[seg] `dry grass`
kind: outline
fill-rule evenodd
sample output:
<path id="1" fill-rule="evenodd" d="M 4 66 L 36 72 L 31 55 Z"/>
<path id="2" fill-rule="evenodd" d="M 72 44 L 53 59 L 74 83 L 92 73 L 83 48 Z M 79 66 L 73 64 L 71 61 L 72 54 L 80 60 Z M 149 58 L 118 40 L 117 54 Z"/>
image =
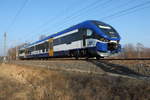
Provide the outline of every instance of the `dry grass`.
<path id="1" fill-rule="evenodd" d="M 24 67 L 13 65 L 8 65 L 2 64 L 0 67 L 0 100 L 149 100 L 150 98 L 150 82 L 145 81 L 141 80 L 125 78 L 121 77 L 116 77 L 104 74 L 100 75 L 77 73 L 73 73 L 61 71 L 46 70 L 46 69 L 30 67 Z"/>
<path id="2" fill-rule="evenodd" d="M 131 65 L 144 64 L 148 66 L 146 67 L 150 67 L 150 60 L 112 60 L 108 62 L 112 62 L 118 64 L 129 65 L 127 66 Z"/>
<path id="3" fill-rule="evenodd" d="M 113 60 L 108 62 L 110 62 L 110 63 L 122 65 L 128 67 L 128 68 L 133 70 L 138 73 L 145 75 L 150 76 L 150 60 Z"/>

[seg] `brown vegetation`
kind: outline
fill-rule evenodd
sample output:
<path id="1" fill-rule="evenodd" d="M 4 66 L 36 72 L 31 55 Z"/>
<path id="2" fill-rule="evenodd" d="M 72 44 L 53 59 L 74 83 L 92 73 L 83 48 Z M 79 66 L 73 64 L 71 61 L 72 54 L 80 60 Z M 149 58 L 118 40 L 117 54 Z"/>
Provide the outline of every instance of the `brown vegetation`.
<path id="1" fill-rule="evenodd" d="M 23 43 L 23 44 L 10 48 L 9 48 L 7 53 L 8 59 L 12 60 L 16 60 L 16 58 L 18 55 L 18 49 L 23 46 L 29 44 L 27 43 Z"/>
<path id="2" fill-rule="evenodd" d="M 150 98 L 150 82 L 148 81 L 122 77 L 116 76 L 111 76 L 106 74 L 98 75 L 82 73 L 75 73 L 71 72 L 71 73 L 64 71 L 58 71 L 48 70 L 41 68 L 25 67 L 13 65 L 8 65 L 2 64 L 0 67 L 0 100 L 149 100 Z"/>
<path id="3" fill-rule="evenodd" d="M 145 46 L 140 43 L 136 43 L 138 44 L 135 46 L 131 44 L 127 44 L 123 47 L 122 51 L 118 57 L 121 58 L 150 58 L 150 48 L 144 47 Z"/>
<path id="4" fill-rule="evenodd" d="M 16 52 L 17 48 L 15 46 L 14 48 L 10 48 L 8 51 L 8 55 L 9 59 L 13 59 L 12 60 L 16 59 Z"/>

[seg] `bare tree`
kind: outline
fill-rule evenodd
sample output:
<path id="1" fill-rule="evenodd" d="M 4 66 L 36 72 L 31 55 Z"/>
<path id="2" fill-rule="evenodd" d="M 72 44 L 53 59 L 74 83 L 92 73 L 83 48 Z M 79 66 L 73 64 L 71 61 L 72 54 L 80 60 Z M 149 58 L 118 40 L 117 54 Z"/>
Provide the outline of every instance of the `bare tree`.
<path id="1" fill-rule="evenodd" d="M 8 58 L 11 60 L 15 60 L 16 58 L 16 47 L 12 48 L 11 47 L 8 51 Z"/>
<path id="2" fill-rule="evenodd" d="M 118 56 L 119 57 L 123 58 L 121 57 L 126 58 L 137 58 L 138 57 L 139 58 L 144 57 L 142 58 L 149 57 L 150 57 L 150 48 L 148 48 L 144 47 L 144 45 L 140 43 L 137 43 L 135 47 L 133 44 L 127 44 L 123 46 L 122 51 Z"/>
<path id="3" fill-rule="evenodd" d="M 145 52 L 144 49 L 144 45 L 140 43 L 137 43 L 136 46 L 137 56 L 138 58 L 142 57 L 144 52 Z"/>
<path id="4" fill-rule="evenodd" d="M 12 60 L 16 60 L 16 58 L 18 54 L 18 50 L 19 48 L 24 46 L 28 44 L 29 43 L 25 43 L 21 44 L 17 46 L 10 48 L 8 50 L 7 54 L 9 59 Z"/>
<path id="5" fill-rule="evenodd" d="M 130 44 L 126 44 L 124 47 L 123 52 L 124 52 L 124 56 L 125 58 L 134 57 L 136 56 L 136 54 L 134 45 Z"/>

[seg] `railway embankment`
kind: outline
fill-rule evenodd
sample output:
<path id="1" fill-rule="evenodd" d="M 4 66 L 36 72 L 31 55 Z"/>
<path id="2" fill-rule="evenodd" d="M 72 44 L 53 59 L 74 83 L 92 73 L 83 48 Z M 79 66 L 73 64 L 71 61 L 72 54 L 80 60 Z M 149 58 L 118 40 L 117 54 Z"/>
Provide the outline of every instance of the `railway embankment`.
<path id="1" fill-rule="evenodd" d="M 12 62 L 10 63 L 0 65 L 0 89 L 1 91 L 0 96 L 0 100 L 150 100 L 150 80 L 141 74 L 140 74 L 129 69 L 123 68 L 119 69 L 113 68 L 108 64 L 104 62 L 98 62 L 94 60 L 89 62 L 85 61 L 77 61 L 73 60 L 69 61 L 66 60 L 62 61 L 28 61 L 28 63 L 25 61 Z"/>
<path id="2" fill-rule="evenodd" d="M 138 76 L 136 77 L 145 76 L 150 76 L 150 60 L 76 60 L 68 59 L 70 60 L 62 59 L 56 59 L 52 60 L 41 60 L 19 61 L 10 61 L 9 64 L 13 64 L 29 66 L 41 67 L 49 69 L 57 70 L 61 70 L 77 72 L 94 73 L 96 74 L 107 73 L 117 74 L 127 76 Z"/>
<path id="3" fill-rule="evenodd" d="M 150 60 L 108 60 L 107 62 L 111 64 L 112 65 L 116 66 L 117 67 L 123 67 L 123 66 L 128 68 L 134 71 L 135 72 L 145 75 L 150 76 Z"/>

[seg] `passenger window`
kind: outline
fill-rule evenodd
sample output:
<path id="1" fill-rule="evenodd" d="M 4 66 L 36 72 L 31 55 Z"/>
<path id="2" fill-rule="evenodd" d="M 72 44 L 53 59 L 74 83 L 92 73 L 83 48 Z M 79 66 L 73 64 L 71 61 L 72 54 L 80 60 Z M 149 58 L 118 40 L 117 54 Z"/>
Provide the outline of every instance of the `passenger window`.
<path id="1" fill-rule="evenodd" d="M 87 36 L 91 36 L 93 33 L 93 31 L 89 29 L 87 29 Z"/>

